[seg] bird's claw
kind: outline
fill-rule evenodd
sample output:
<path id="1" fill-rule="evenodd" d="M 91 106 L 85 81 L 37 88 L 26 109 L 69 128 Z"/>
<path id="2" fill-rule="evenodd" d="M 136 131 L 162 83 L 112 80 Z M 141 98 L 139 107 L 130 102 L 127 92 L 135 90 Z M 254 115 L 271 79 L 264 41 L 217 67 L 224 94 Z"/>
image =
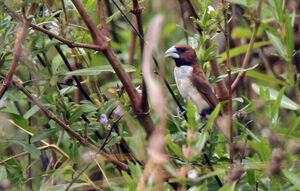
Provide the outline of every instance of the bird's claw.
<path id="1" fill-rule="evenodd" d="M 183 107 L 182 108 L 182 109 L 178 107 L 177 108 L 177 117 L 180 118 L 186 114 L 187 113 L 187 109 Z"/>

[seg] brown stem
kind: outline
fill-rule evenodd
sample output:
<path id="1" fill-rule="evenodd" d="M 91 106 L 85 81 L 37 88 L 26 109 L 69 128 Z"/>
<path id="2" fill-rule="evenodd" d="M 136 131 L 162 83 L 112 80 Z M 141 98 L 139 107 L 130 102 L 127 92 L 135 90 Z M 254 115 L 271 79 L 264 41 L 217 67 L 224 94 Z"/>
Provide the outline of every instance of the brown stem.
<path id="1" fill-rule="evenodd" d="M 16 41 L 14 47 L 14 57 L 9 71 L 4 81 L 0 90 L 0 100 L 10 85 L 13 76 L 16 68 L 20 59 L 22 51 L 22 44 L 24 44 L 25 39 L 28 33 L 28 29 L 32 19 L 27 19 L 25 16 L 24 18 L 24 22 L 22 22 L 22 26 L 23 24 L 22 31 L 18 32 Z M 32 3 L 27 13 L 27 15 L 31 15 L 34 12 L 36 5 Z M 20 15 L 19 19 L 22 21 L 23 21 L 22 17 Z"/>
<path id="2" fill-rule="evenodd" d="M 84 146 L 86 146 L 95 151 L 96 151 L 100 150 L 95 146 L 90 143 L 79 134 L 76 132 L 62 121 L 50 111 L 43 105 L 40 103 L 38 99 L 34 96 L 25 88 L 23 86 L 20 81 L 14 80 L 13 79 L 12 83 L 16 88 L 20 90 L 31 100 L 40 108 L 49 119 L 51 119 L 61 126 L 64 129 L 71 135 L 75 138 Z M 130 167 L 127 165 L 115 159 L 112 155 L 108 154 L 105 152 L 102 151 L 98 153 L 100 154 L 107 159 L 107 160 L 112 162 L 123 170 L 128 171 L 130 170 Z"/>
<path id="3" fill-rule="evenodd" d="M 107 18 L 104 7 L 104 0 L 98 0 L 97 6 L 98 4 L 98 9 L 100 17 L 101 25 L 101 30 L 104 36 L 105 35 L 107 37 L 109 36 L 108 25 L 107 27 L 106 18 Z"/>
<path id="4" fill-rule="evenodd" d="M 76 132 L 62 121 L 50 111 L 43 105 L 42 105 L 38 99 L 34 96 L 25 88 L 23 86 L 20 81 L 14 80 L 12 82 L 15 87 L 20 90 L 31 100 L 41 109 L 48 118 L 53 120 L 57 123 L 63 128 L 70 134 L 78 140 L 82 145 L 87 146 L 88 144 L 87 140 L 82 137 Z"/>
<path id="5" fill-rule="evenodd" d="M 251 54 L 253 49 L 253 46 L 255 41 L 257 30 L 260 24 L 260 17 L 262 4 L 262 0 L 259 0 L 258 2 L 257 15 L 257 19 L 255 19 L 255 23 L 251 38 L 249 44 L 245 57 L 243 61 L 242 68 L 247 68 L 249 63 Z M 234 91 L 234 90 L 237 86 L 239 82 L 245 74 L 245 71 L 241 71 L 243 72 L 240 72 L 234 81 L 231 86 L 231 90 Z"/>
<path id="6" fill-rule="evenodd" d="M 102 51 L 112 66 L 117 75 L 124 86 L 129 96 L 131 103 L 131 105 L 133 109 L 136 114 L 139 121 L 142 124 L 146 131 L 148 137 L 151 135 L 155 128 L 154 129 L 154 124 L 148 112 L 143 112 L 140 107 L 141 98 L 139 94 L 137 92 L 133 83 L 130 78 L 129 74 L 125 71 L 115 53 L 107 40 L 107 38 L 105 38 L 101 32 L 96 32 L 92 30 L 98 30 L 95 24 L 96 23 L 93 23 L 91 18 L 80 1 L 81 0 L 72 0 L 73 3 L 79 12 L 83 20 L 88 27 L 91 33 L 93 38 L 94 44 L 104 47 Z M 104 46 L 102 45 L 106 43 L 108 43 Z"/>
<path id="7" fill-rule="evenodd" d="M 230 119 L 229 122 L 229 135 L 230 133 L 229 138 L 230 156 L 230 163 L 232 166 L 233 162 L 233 135 L 232 116 L 232 92 L 230 86 L 231 88 L 231 63 L 229 51 L 230 49 L 228 30 L 228 29 L 227 8 L 225 2 L 226 4 L 225 0 L 222 0 L 223 5 L 224 25 L 224 33 L 226 44 L 226 53 L 227 57 L 226 62 L 226 68 L 228 76 L 228 98 L 229 102 L 228 107 L 228 115 Z"/>
<path id="8" fill-rule="evenodd" d="M 135 15 L 136 19 L 136 20 L 138 31 L 143 38 L 144 36 L 144 34 L 142 20 L 142 12 L 143 8 L 139 7 L 139 4 L 137 0 L 132 0 L 133 4 L 133 9 L 130 11 Z M 140 106 L 142 111 L 144 112 L 148 112 L 149 111 L 149 107 L 148 100 L 147 90 L 144 79 L 143 78 L 142 87 L 142 94 Z M 141 55 L 143 55 L 144 46 L 144 42 L 140 37 L 139 41 L 140 45 Z"/>

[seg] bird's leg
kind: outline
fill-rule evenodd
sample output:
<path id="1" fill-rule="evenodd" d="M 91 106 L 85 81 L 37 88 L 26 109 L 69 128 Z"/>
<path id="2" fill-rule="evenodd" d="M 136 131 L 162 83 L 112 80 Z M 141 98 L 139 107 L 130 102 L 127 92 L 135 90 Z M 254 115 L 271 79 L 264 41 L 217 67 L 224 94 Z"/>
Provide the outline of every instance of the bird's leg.
<path id="1" fill-rule="evenodd" d="M 184 116 L 186 114 L 187 110 L 185 107 L 182 106 L 182 109 L 181 108 L 177 107 L 177 116 L 175 117 L 182 118 L 182 116 Z M 183 110 L 182 109 L 183 109 Z"/>
<path id="2" fill-rule="evenodd" d="M 207 122 L 205 122 L 198 128 L 198 132 L 201 133 L 202 129 L 206 126 Z"/>

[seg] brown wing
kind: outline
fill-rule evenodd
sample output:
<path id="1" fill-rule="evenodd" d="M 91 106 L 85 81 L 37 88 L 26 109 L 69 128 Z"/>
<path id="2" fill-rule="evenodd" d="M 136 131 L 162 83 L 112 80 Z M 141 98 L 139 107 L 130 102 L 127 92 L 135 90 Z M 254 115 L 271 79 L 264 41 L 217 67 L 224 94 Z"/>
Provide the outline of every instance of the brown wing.
<path id="1" fill-rule="evenodd" d="M 215 108 L 218 103 L 218 100 L 216 96 L 212 90 L 212 88 L 207 79 L 205 78 L 207 77 L 203 77 L 203 75 L 199 73 L 194 73 L 194 75 L 192 75 L 191 80 L 194 86 L 195 86 L 197 90 L 205 101 L 213 108 Z"/>

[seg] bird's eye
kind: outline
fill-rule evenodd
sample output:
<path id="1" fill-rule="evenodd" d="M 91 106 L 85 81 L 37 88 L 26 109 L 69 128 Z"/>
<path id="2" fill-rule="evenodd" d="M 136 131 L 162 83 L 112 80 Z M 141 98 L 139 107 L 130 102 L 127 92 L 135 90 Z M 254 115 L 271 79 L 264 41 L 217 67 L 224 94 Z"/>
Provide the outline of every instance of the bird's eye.
<path id="1" fill-rule="evenodd" d="M 181 48 L 177 48 L 177 51 L 180 53 L 182 53 L 186 51 L 186 48 L 182 47 Z"/>

